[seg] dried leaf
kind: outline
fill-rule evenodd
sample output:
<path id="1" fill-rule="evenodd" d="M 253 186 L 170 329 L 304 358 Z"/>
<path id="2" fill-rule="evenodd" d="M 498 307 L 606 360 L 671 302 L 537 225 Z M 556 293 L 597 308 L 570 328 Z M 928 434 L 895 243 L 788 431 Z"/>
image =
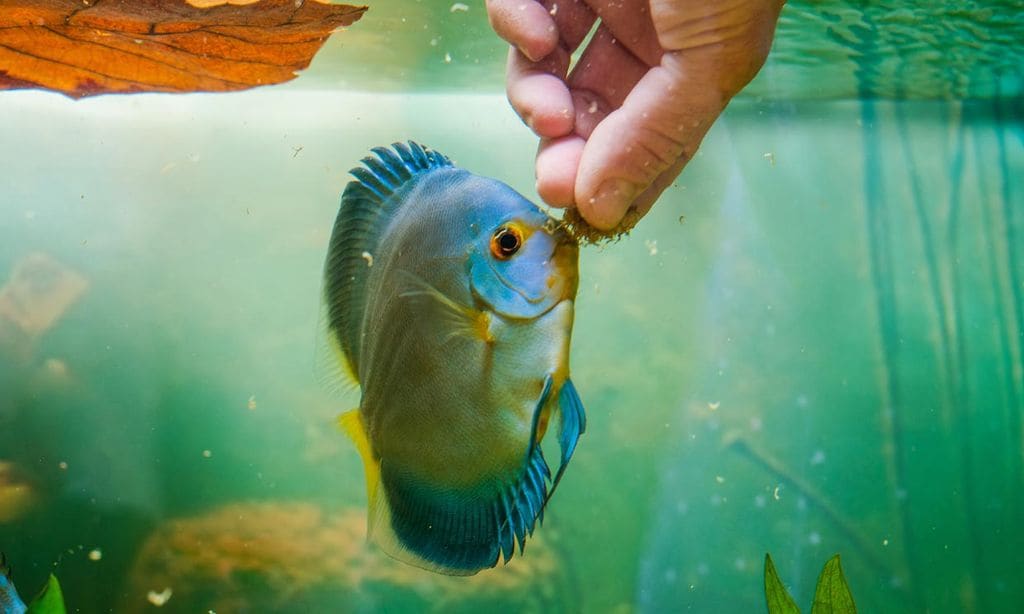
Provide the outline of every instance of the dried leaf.
<path id="1" fill-rule="evenodd" d="M 839 555 L 837 554 L 825 564 L 818 581 L 811 612 L 815 614 L 856 614 L 856 609 L 853 598 L 841 568 Z"/>
<path id="2" fill-rule="evenodd" d="M 26 0 L 14 4 L 0 3 L 0 89 L 44 88 L 59 91 L 76 98 L 104 93 L 230 91 L 283 82 L 294 78 L 296 71 L 304 69 L 334 30 L 355 23 L 367 7 L 325 3 L 321 0 L 65 0 Z"/>
<path id="3" fill-rule="evenodd" d="M 770 555 L 766 553 L 765 564 L 765 592 L 768 614 L 800 614 L 800 611 L 792 597 L 788 593 L 777 573 Z"/>

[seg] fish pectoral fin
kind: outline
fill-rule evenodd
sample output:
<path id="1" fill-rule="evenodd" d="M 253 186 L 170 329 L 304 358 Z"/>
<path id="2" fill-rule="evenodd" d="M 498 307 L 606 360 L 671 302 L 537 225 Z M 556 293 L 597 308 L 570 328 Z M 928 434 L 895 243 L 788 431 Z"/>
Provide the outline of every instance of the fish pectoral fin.
<path id="1" fill-rule="evenodd" d="M 440 319 L 439 324 L 446 333 L 445 340 L 455 337 L 461 337 L 490 343 L 494 341 L 494 337 L 492 325 L 492 316 L 490 312 L 463 305 L 452 299 L 423 279 L 411 273 L 403 271 L 408 286 L 399 294 L 403 298 L 425 298 L 431 300 L 435 306 L 439 308 Z"/>
<path id="2" fill-rule="evenodd" d="M 380 503 L 378 499 L 380 480 L 380 461 L 374 455 L 359 409 L 357 408 L 341 414 L 338 419 L 339 426 L 349 437 L 353 442 L 363 462 L 367 490 L 368 504 L 371 511 L 379 508 Z M 373 533 L 376 519 L 378 515 L 371 513 L 368 517 L 368 535 Z"/>

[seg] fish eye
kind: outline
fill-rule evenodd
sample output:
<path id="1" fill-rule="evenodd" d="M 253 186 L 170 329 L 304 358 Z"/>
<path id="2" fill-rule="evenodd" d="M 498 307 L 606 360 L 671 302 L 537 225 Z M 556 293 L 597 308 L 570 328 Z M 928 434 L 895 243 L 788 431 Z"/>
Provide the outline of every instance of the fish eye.
<path id="1" fill-rule="evenodd" d="M 499 227 L 492 237 L 490 245 L 491 253 L 497 258 L 503 260 L 507 259 L 514 255 L 519 250 L 522 245 L 523 240 L 522 233 L 516 226 L 509 225 Z"/>

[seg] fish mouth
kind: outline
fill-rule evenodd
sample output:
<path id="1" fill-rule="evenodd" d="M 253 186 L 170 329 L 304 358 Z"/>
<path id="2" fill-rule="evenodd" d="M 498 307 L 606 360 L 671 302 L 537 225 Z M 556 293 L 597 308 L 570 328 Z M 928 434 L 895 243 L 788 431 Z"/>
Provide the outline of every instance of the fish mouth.
<path id="1" fill-rule="evenodd" d="M 571 300 L 575 298 L 578 286 L 578 266 L 579 246 L 577 241 L 560 225 L 555 236 L 556 244 L 551 259 L 557 279 L 548 282 L 552 285 L 561 285 L 561 290 L 558 294 L 560 300 Z"/>

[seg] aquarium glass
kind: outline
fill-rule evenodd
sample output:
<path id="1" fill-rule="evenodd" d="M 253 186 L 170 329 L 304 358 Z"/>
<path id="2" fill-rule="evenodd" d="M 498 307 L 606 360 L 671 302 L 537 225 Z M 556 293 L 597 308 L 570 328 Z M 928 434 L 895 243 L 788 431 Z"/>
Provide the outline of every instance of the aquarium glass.
<path id="1" fill-rule="evenodd" d="M 471 578 L 445 577 L 397 563 L 365 543 L 366 495 L 361 460 L 336 418 L 360 402 L 357 388 L 323 385 L 317 366 L 322 265 L 347 172 L 375 146 L 414 138 L 476 173 L 501 179 L 533 200 L 535 139 L 510 108 L 503 92 L 506 45 L 490 29 L 482 2 L 372 0 L 364 18 L 332 36 L 307 71 L 285 84 L 226 94 L 96 96 L 80 100 L 34 90 L 0 92 L 0 543 L 26 600 L 56 574 L 71 612 L 476 612 L 765 612 L 764 561 L 767 552 L 796 603 L 807 613 L 822 566 L 837 552 L 859 610 L 865 612 L 1012 612 L 1024 609 L 1024 7 L 1016 0 L 932 2 L 795 1 L 786 4 L 767 65 L 714 125 L 699 152 L 646 218 L 621 240 L 582 248 L 571 374 L 588 413 L 587 430 L 525 556 Z"/>

